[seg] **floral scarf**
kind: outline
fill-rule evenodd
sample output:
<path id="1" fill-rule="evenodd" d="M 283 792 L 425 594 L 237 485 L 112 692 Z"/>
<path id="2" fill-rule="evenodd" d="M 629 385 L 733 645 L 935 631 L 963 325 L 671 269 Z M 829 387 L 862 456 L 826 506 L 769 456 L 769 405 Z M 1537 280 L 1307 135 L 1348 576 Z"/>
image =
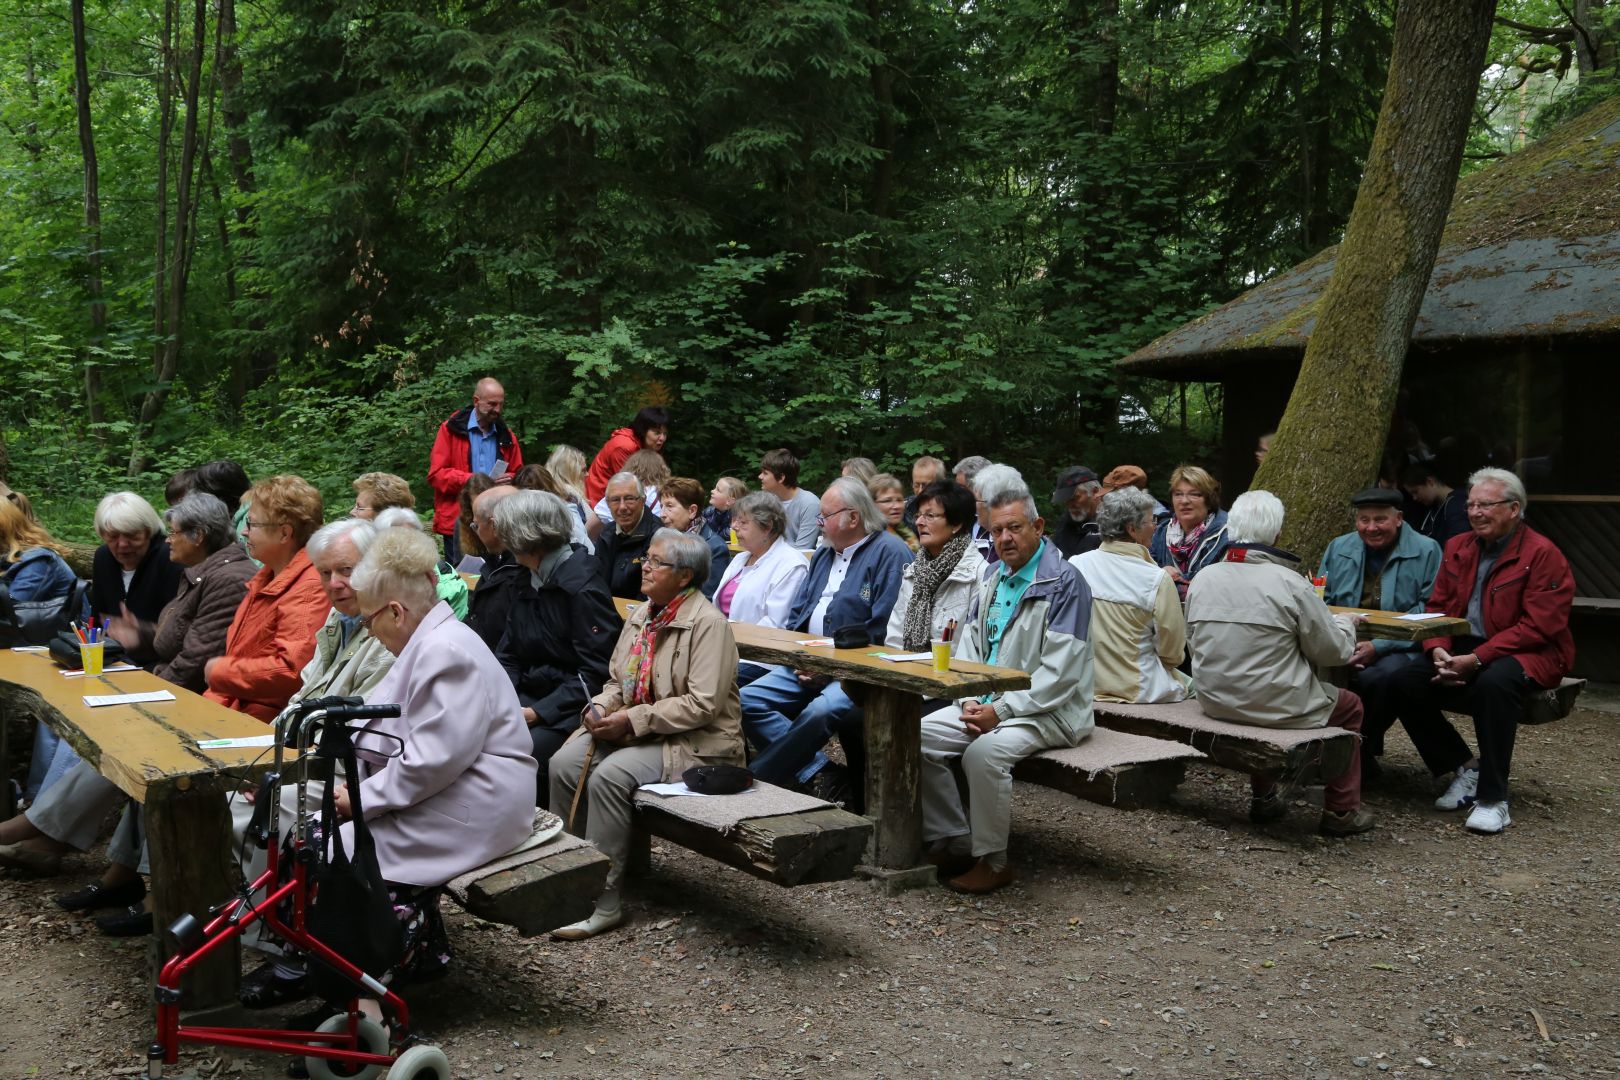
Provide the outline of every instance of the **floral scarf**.
<path id="1" fill-rule="evenodd" d="M 626 705 L 651 704 L 654 700 L 652 681 L 655 644 L 660 633 L 672 623 L 683 602 L 697 591 L 695 587 L 687 587 L 659 611 L 649 610 L 648 617 L 632 644 L 621 680 L 621 694 Z"/>
<path id="2" fill-rule="evenodd" d="M 1210 522 L 1213 515 L 1209 515 L 1190 532 L 1183 534 L 1178 522 L 1172 521 L 1166 533 L 1167 547 L 1177 567 L 1183 574 L 1187 573 L 1192 558 Z M 1180 540 L 1175 539 L 1180 534 Z"/>
<path id="3" fill-rule="evenodd" d="M 968 529 L 964 529 L 949 540 L 942 548 L 938 556 L 930 557 L 924 550 L 912 564 L 912 589 L 905 614 L 903 630 L 903 647 L 909 651 L 922 651 L 929 648 L 932 637 L 933 610 L 937 591 L 959 563 L 971 540 Z"/>

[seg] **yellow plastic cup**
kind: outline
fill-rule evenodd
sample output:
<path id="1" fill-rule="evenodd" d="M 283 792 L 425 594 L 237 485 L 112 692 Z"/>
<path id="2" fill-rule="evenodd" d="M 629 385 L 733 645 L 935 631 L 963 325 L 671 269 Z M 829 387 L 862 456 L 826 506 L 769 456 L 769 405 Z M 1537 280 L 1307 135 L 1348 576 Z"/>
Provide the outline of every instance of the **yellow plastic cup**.
<path id="1" fill-rule="evenodd" d="M 933 670 L 937 672 L 948 672 L 951 656 L 950 642 L 940 639 L 935 639 L 931 642 L 932 662 Z"/>
<path id="2" fill-rule="evenodd" d="M 81 655 L 81 665 L 86 676 L 98 676 L 103 673 L 104 657 L 104 642 L 99 642 L 92 643 L 81 643 L 79 647 Z"/>

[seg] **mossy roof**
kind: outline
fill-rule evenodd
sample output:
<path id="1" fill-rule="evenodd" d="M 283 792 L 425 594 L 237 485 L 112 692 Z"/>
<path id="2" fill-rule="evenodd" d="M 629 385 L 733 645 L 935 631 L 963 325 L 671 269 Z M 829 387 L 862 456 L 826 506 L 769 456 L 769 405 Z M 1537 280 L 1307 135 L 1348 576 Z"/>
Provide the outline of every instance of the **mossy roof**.
<path id="1" fill-rule="evenodd" d="M 1569 120 L 1533 144 L 1463 179 L 1458 185 L 1433 274 L 1413 332 L 1414 349 L 1426 349 L 1563 340 L 1620 341 L 1620 98 L 1613 98 Z M 1119 360 L 1119 365 L 1132 373 L 1180 378 L 1218 378 L 1233 361 L 1302 356 L 1338 251 L 1333 246 Z"/>

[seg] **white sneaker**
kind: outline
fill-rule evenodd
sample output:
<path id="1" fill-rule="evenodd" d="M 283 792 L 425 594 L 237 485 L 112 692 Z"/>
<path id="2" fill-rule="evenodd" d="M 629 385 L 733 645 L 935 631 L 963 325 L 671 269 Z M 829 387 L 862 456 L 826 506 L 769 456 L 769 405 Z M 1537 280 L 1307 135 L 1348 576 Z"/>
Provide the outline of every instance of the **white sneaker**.
<path id="1" fill-rule="evenodd" d="M 1435 802 L 1435 808 L 1444 811 L 1452 811 L 1465 808 L 1474 804 L 1479 778 L 1479 769 L 1463 767 L 1457 770 L 1453 780 L 1445 792 Z"/>
<path id="2" fill-rule="evenodd" d="M 621 907 L 607 913 L 598 909 L 587 919 L 551 931 L 551 937 L 557 940 L 570 941 L 585 940 L 620 926 L 625 920 L 624 909 Z"/>
<path id="3" fill-rule="evenodd" d="M 1499 834 L 1512 823 L 1507 801 L 1501 801 L 1490 803 L 1477 803 L 1469 815 L 1465 823 L 1465 828 L 1473 832 L 1485 834 Z"/>

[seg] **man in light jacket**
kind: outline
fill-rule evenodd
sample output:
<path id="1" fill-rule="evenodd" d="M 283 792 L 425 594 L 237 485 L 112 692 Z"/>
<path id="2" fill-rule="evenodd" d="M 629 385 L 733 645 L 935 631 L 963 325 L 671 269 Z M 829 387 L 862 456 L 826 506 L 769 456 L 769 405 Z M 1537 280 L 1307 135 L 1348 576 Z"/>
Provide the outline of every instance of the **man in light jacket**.
<path id="1" fill-rule="evenodd" d="M 1031 688 L 964 700 L 928 715 L 922 721 L 921 790 L 924 840 L 931 845 L 928 857 L 944 872 L 952 890 L 976 894 L 990 893 L 1016 879 L 1008 858 L 1013 766 L 1043 749 L 1076 745 L 1092 731 L 1093 668 L 1088 642 L 1092 598 L 1084 580 L 1043 535 L 1045 523 L 1020 475 L 1005 467 L 992 476 L 980 475 L 976 492 L 989 509 L 990 533 L 1000 559 L 978 587 L 957 657 L 1030 672 Z M 950 765 L 958 757 L 966 777 L 971 815 L 965 812 Z"/>
<path id="2" fill-rule="evenodd" d="M 1334 539 L 1327 547 L 1320 567 L 1328 605 L 1411 613 L 1424 611 L 1440 565 L 1441 546 L 1404 521 L 1401 493 L 1373 486 L 1358 493 L 1350 499 L 1355 516 L 1355 530 Z M 1420 652 L 1415 642 L 1379 640 L 1358 643 L 1348 665 L 1354 671 L 1350 685 L 1361 699 L 1365 710 L 1361 759 L 1364 785 L 1378 776 L 1385 735 L 1395 719 L 1391 696 L 1394 676 Z"/>
<path id="3" fill-rule="evenodd" d="M 1363 705 L 1353 692 L 1333 687 L 1318 677 L 1313 666 L 1346 665 L 1356 648 L 1356 617 L 1332 614 L 1299 571 L 1299 557 L 1273 546 L 1282 526 L 1285 508 L 1272 493 L 1257 489 L 1238 496 L 1225 523 L 1232 543 L 1221 561 L 1205 567 L 1191 583 L 1186 603 L 1194 681 L 1202 711 L 1212 718 L 1273 728 L 1341 727 L 1360 733 Z M 1346 836 L 1372 829 L 1373 817 L 1361 809 L 1359 749 L 1344 772 L 1326 784 L 1320 831 L 1329 836 Z M 1277 820 L 1287 811 L 1277 776 L 1256 773 L 1252 778 L 1251 820 L 1260 823 Z"/>

